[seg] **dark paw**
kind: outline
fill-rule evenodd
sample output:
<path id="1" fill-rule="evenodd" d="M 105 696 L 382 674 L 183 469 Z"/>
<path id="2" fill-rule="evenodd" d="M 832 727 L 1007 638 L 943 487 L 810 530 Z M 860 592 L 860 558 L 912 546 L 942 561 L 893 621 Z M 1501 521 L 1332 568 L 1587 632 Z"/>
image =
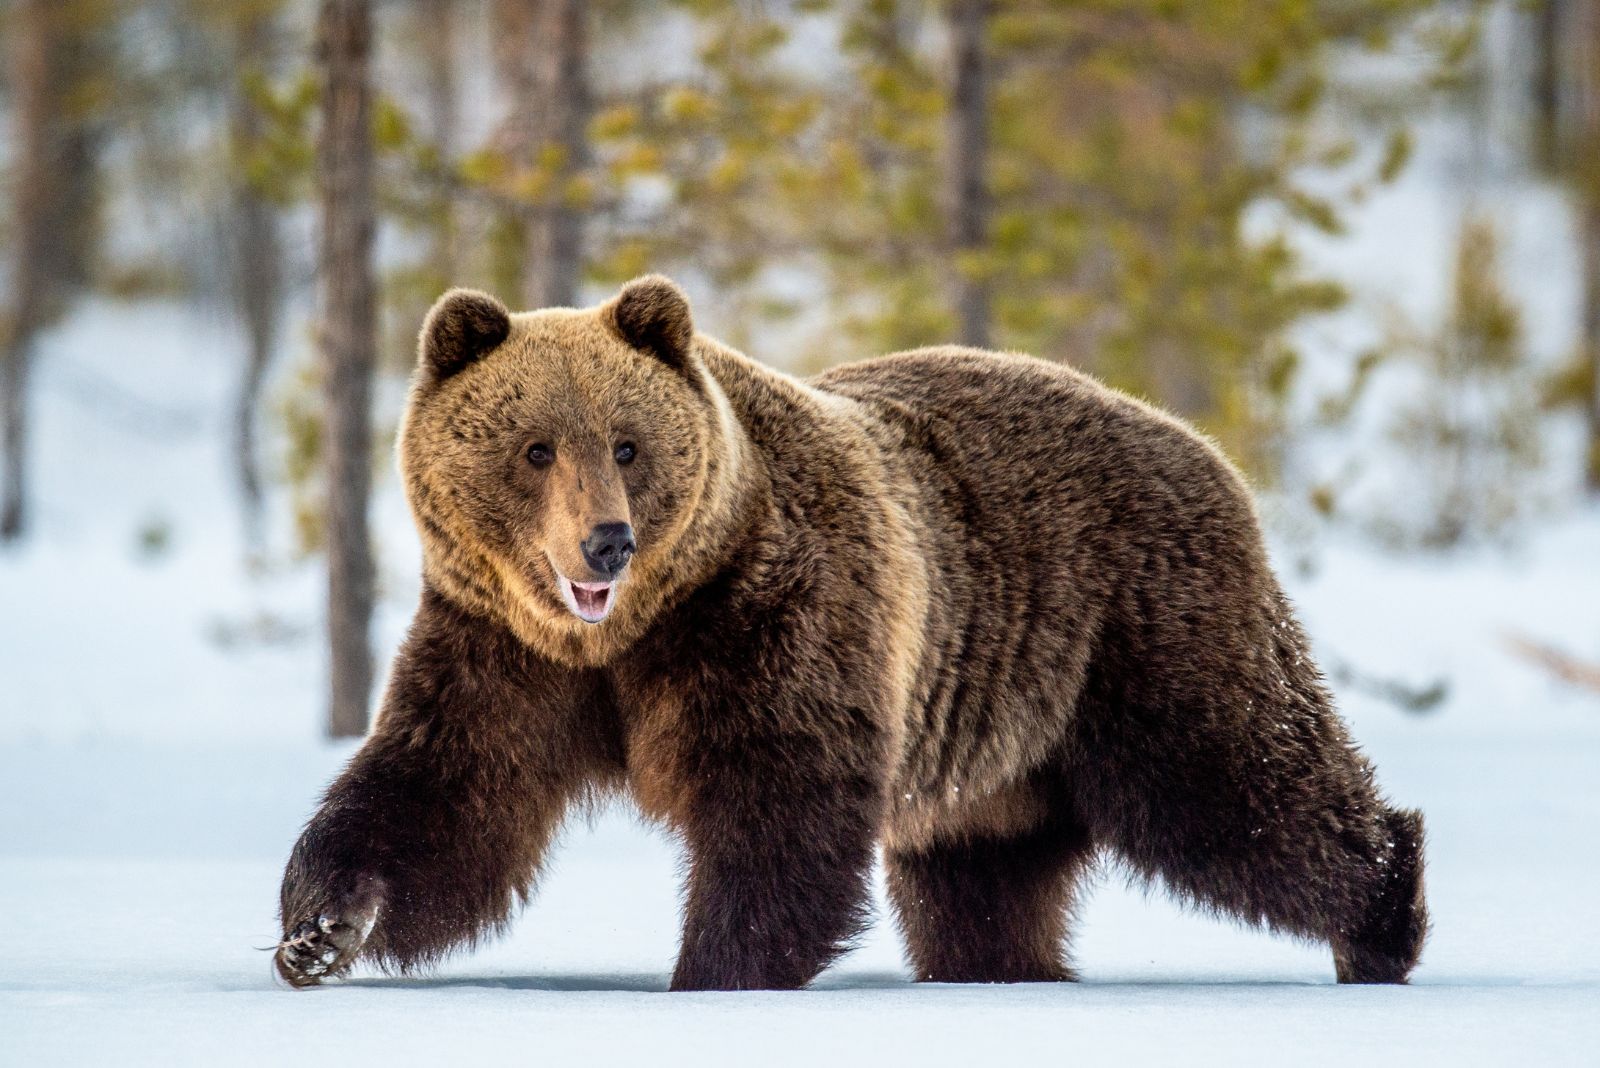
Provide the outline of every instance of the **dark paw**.
<path id="1" fill-rule="evenodd" d="M 1385 815 L 1390 851 L 1383 859 L 1384 881 L 1366 913 L 1347 938 L 1334 940 L 1336 976 L 1340 983 L 1404 983 L 1418 961 L 1429 926 L 1423 883 L 1423 827 L 1419 812 L 1398 809 Z"/>
<path id="2" fill-rule="evenodd" d="M 377 921 L 379 905 L 376 895 L 368 895 L 361 901 L 341 909 L 327 911 L 302 921 L 286 932 L 276 951 L 275 965 L 280 976 L 293 987 L 314 986 L 327 978 L 337 977 L 349 971 Z"/>

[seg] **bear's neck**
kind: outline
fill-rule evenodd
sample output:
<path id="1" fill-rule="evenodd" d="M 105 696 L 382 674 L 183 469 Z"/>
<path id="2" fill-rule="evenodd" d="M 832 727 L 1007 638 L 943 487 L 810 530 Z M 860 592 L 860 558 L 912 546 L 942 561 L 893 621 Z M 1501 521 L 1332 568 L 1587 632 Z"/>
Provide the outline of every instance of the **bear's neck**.
<path id="1" fill-rule="evenodd" d="M 697 494 L 684 510 L 684 526 L 671 537 L 661 560 L 651 561 L 661 598 L 657 611 L 664 609 L 710 579 L 727 558 L 729 546 L 741 541 L 767 510 L 772 496 L 770 476 L 760 452 L 755 448 L 724 383 L 743 374 L 764 370 L 745 357 L 708 338 L 696 339 L 712 414 L 708 429 L 707 459 Z"/>

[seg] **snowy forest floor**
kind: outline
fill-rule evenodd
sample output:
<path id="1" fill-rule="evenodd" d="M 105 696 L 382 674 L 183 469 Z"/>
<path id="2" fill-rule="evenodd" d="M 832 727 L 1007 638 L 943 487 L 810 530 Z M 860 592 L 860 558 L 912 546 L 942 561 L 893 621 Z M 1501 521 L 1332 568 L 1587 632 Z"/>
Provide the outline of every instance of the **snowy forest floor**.
<path id="1" fill-rule="evenodd" d="M 1509 652 L 1504 635 L 1516 631 L 1592 656 L 1600 624 L 1600 514 L 1555 519 L 1514 552 L 1400 559 L 1353 547 L 1326 546 L 1315 574 L 1285 573 L 1323 660 L 1417 687 L 1446 678 L 1448 697 L 1429 715 L 1406 714 L 1359 686 L 1340 685 L 1341 704 L 1394 800 L 1426 811 L 1434 933 L 1412 987 L 1337 988 L 1328 951 L 1182 911 L 1109 870 L 1096 882 L 1074 928 L 1081 983 L 1069 986 L 941 987 L 911 984 L 886 910 L 860 948 L 801 994 L 665 994 L 676 942 L 678 857 L 672 844 L 620 811 L 569 827 L 533 903 L 506 939 L 416 979 L 365 974 L 322 989 L 295 993 L 275 984 L 268 967 L 280 866 L 318 793 L 351 749 L 317 741 L 321 686 L 316 568 L 282 566 L 252 575 L 240 564 L 217 422 L 230 375 L 206 336 L 172 313 L 114 311 L 78 318 L 41 363 L 39 522 L 31 544 L 0 558 L 0 911 L 14 926 L 0 961 L 0 1063 L 19 1064 L 475 1063 L 493 1058 L 563 1063 L 1005 1063 L 1029 1058 L 1204 1063 L 1596 1063 L 1600 1052 L 1600 702 L 1558 683 Z M 390 478 L 377 504 L 386 592 L 378 642 L 391 650 L 414 601 L 415 548 Z M 107 416 L 107 395 L 84 393 L 86 358 L 117 393 L 150 398 L 164 382 L 199 421 L 172 420 L 159 434 Z M 127 359 L 124 337 L 189 338 Z M 154 523 L 169 532 L 158 550 L 136 533 Z"/>
<path id="2" fill-rule="evenodd" d="M 274 984 L 267 963 L 280 862 L 314 796 L 346 751 L 324 747 L 168 748 L 10 746 L 0 754 L 0 909 L 17 927 L 0 963 L 0 1027 L 7 1064 L 275 1064 L 307 1058 L 345 1064 L 528 1062 L 614 1064 L 870 1063 L 991 1064 L 1056 1057 L 1091 1063 L 1464 1063 L 1593 1064 L 1600 1041 L 1600 927 L 1595 916 L 1598 739 L 1435 736 L 1432 727 L 1367 739 L 1393 795 L 1427 810 L 1431 835 L 1429 887 L 1436 929 L 1412 987 L 1335 987 L 1327 951 L 1184 913 L 1109 876 L 1090 894 L 1075 929 L 1080 984 L 1006 987 L 912 985 L 884 910 L 865 944 L 804 993 L 667 995 L 676 924 L 675 850 L 619 813 L 570 829 L 534 903 L 507 939 L 421 978 L 360 977 L 298 993 Z"/>

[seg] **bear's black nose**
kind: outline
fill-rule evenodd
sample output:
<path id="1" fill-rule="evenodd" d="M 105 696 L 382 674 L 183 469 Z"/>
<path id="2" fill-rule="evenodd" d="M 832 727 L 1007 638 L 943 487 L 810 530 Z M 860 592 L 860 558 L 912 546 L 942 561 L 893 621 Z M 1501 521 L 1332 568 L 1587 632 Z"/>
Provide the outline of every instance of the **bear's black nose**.
<path id="1" fill-rule="evenodd" d="M 624 568 L 636 551 L 636 545 L 631 527 L 628 523 L 604 523 L 596 526 L 581 545 L 584 560 L 595 572 L 608 576 L 614 576 Z"/>

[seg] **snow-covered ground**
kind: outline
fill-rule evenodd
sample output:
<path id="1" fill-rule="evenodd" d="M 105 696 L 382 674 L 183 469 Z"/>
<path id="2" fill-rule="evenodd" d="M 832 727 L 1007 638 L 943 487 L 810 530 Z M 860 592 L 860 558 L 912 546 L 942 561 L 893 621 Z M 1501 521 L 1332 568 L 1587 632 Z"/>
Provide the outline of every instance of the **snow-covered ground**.
<path id="1" fill-rule="evenodd" d="M 1461 739 L 1432 724 L 1413 733 L 1366 732 L 1393 793 L 1428 810 L 1432 840 L 1430 884 L 1436 927 L 1424 964 L 1409 988 L 1336 988 L 1326 952 L 1200 918 L 1106 880 L 1081 914 L 1076 955 L 1085 979 L 1074 986 L 938 987 L 909 984 L 888 923 L 809 991 L 799 993 L 667 995 L 676 917 L 673 849 L 620 815 L 571 829 L 538 898 L 507 940 L 418 980 L 364 976 L 310 992 L 290 992 L 269 978 L 268 953 L 278 866 L 315 792 L 344 754 L 313 746 L 241 747 L 11 746 L 0 757 L 0 911 L 19 927 L 0 964 L 0 1025 L 7 1064 L 274 1063 L 309 1057 L 353 1064 L 473 1063 L 490 1056 L 549 1063 L 834 1063 L 1001 1064 L 1046 1056 L 1096 1063 L 1148 1055 L 1156 1063 L 1464 1063 L 1593 1064 L 1600 1037 L 1600 927 L 1594 920 L 1600 743 L 1593 734 L 1556 740 Z"/>

